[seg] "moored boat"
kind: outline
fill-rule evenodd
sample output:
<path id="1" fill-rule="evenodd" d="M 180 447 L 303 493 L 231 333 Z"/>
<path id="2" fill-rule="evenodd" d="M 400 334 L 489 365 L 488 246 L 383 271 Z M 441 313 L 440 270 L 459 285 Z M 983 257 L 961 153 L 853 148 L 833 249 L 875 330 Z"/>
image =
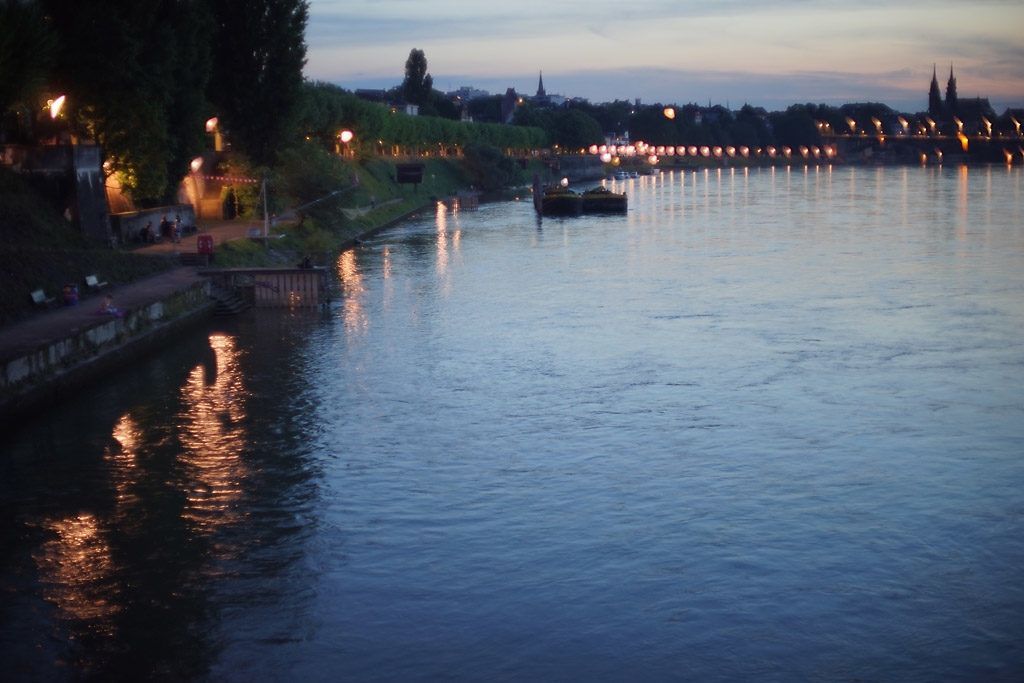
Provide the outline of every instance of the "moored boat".
<path id="1" fill-rule="evenodd" d="M 582 209 L 583 213 L 625 213 L 627 210 L 627 198 L 625 193 L 615 193 L 602 186 L 585 191 L 582 195 Z"/>
<path id="2" fill-rule="evenodd" d="M 583 199 L 581 195 L 563 188 L 551 188 L 545 191 L 541 199 L 541 214 L 547 216 L 580 216 L 583 210 Z"/>

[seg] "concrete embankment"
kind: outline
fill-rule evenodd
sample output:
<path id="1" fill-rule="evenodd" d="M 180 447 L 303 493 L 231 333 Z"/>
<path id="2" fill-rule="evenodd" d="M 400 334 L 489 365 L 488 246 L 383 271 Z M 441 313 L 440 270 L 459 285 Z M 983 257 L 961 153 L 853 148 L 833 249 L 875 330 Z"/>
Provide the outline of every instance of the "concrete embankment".
<path id="1" fill-rule="evenodd" d="M 95 297 L 88 302 L 43 313 L 31 320 L 0 330 L 0 423 L 6 423 L 41 410 L 56 401 L 68 397 L 84 385 L 107 373 L 128 368 L 132 360 L 166 342 L 169 336 L 207 317 L 213 309 L 209 281 L 191 269 L 180 268 L 112 291 L 111 295 L 120 315 L 101 314 L 97 311 L 100 297 Z"/>

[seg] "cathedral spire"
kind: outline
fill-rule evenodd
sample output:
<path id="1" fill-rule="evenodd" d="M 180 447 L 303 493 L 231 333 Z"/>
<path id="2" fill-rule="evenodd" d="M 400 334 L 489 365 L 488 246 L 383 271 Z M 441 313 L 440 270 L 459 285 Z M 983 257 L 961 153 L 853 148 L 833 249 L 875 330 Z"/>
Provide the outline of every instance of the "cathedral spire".
<path id="1" fill-rule="evenodd" d="M 933 62 L 933 76 L 929 90 L 928 103 L 928 109 L 929 113 L 933 118 L 937 118 L 943 115 L 943 104 L 937 77 L 937 67 Z"/>
<path id="2" fill-rule="evenodd" d="M 957 88 L 956 79 L 953 72 L 953 66 L 951 62 L 949 81 L 948 79 L 946 90 L 945 105 L 947 113 L 951 116 L 957 114 L 958 104 Z"/>
<path id="3" fill-rule="evenodd" d="M 546 93 L 544 87 L 543 80 L 542 71 L 540 71 L 538 88 L 536 93 L 536 97 L 545 97 Z"/>

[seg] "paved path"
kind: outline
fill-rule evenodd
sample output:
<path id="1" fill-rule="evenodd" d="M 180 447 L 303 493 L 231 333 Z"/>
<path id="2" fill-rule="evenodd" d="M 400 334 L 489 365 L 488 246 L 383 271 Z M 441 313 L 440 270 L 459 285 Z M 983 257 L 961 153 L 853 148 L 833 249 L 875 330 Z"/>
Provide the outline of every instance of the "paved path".
<path id="1" fill-rule="evenodd" d="M 85 298 L 76 306 L 61 306 L 37 313 L 28 318 L 0 327 L 0 359 L 10 359 L 103 322 L 110 317 L 96 313 L 103 302 L 103 296 L 92 295 Z M 104 288 L 102 294 L 111 294 L 115 308 L 134 309 L 162 299 L 203 279 L 192 266 L 181 266 L 122 286 Z M 159 255 L 170 255 L 185 252 L 196 252 L 197 234 L 213 235 L 215 246 L 236 239 L 247 238 L 250 229 L 257 228 L 262 230 L 262 221 L 237 219 L 232 221 L 200 220 L 197 233 L 182 238 L 180 244 L 166 239 L 160 243 L 134 249 L 132 253 Z"/>
<path id="2" fill-rule="evenodd" d="M 65 338 L 71 334 L 91 327 L 109 320 L 111 316 L 97 312 L 104 300 L 103 296 L 92 295 L 74 306 L 61 306 L 0 328 L 0 359 L 6 360 L 20 356 L 40 346 Z M 121 286 L 104 288 L 102 293 L 111 295 L 114 307 L 122 309 L 134 309 L 158 301 L 203 279 L 193 267 L 179 267 Z"/>
<path id="3" fill-rule="evenodd" d="M 163 255 L 182 253 L 195 253 L 197 249 L 197 235 L 213 235 L 215 246 L 229 241 L 248 237 L 250 229 L 258 229 L 262 235 L 263 225 L 261 220 L 239 219 L 229 221 L 200 219 L 197 223 L 197 232 L 187 236 L 183 236 L 178 244 L 166 238 L 159 243 L 136 248 L 132 253 Z"/>
<path id="4" fill-rule="evenodd" d="M 38 313 L 28 318 L 0 327 L 0 360 L 17 357 L 38 347 L 64 338 L 80 330 L 89 328 L 110 318 L 97 312 L 103 301 L 103 296 L 92 295 L 83 300 L 76 306 L 63 306 Z M 204 278 L 192 266 L 181 266 L 126 285 L 105 288 L 101 294 L 111 294 L 115 308 L 133 309 L 162 299 Z M 132 253 L 159 255 L 169 255 L 181 253 L 193 253 L 197 251 L 197 235 L 212 235 L 216 246 L 235 239 L 247 238 L 251 229 L 263 230 L 263 223 L 259 220 L 236 219 L 231 221 L 215 220 L 199 220 L 197 233 L 182 238 L 178 244 L 168 240 L 134 249 Z M 278 220 L 289 220 L 287 215 Z"/>

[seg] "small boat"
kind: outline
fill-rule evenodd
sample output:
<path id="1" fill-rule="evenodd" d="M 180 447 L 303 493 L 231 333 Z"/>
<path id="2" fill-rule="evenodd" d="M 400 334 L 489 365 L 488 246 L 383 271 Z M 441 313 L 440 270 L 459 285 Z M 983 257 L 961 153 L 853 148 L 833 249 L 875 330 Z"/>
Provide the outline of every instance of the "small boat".
<path id="1" fill-rule="evenodd" d="M 625 180 L 630 178 L 630 174 L 626 171 L 617 171 L 614 177 L 618 180 Z"/>
<path id="2" fill-rule="evenodd" d="M 600 186 L 586 191 L 582 194 L 582 209 L 583 213 L 626 213 L 627 209 L 627 198 L 625 193 L 614 193 L 604 187 Z"/>

